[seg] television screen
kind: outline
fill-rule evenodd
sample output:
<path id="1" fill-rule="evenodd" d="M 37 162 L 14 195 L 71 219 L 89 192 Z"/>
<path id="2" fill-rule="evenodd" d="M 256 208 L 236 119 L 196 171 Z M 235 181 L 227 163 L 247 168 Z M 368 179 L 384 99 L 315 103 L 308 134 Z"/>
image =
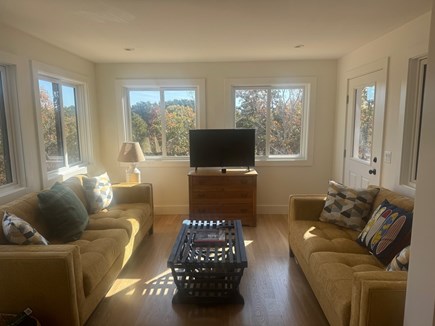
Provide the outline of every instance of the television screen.
<path id="1" fill-rule="evenodd" d="M 255 129 L 197 129 L 188 131 L 189 133 L 190 167 L 219 167 L 223 168 L 230 167 L 245 167 L 247 168 L 255 166 Z"/>

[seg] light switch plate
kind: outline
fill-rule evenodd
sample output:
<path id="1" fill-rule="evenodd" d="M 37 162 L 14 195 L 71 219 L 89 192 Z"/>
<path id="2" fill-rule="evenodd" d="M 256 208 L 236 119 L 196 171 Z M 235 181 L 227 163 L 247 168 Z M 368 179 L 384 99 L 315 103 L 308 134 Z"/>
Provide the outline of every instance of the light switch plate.
<path id="1" fill-rule="evenodd" d="M 384 163 L 389 164 L 391 164 L 392 158 L 392 152 L 390 151 L 385 151 L 384 154 Z"/>

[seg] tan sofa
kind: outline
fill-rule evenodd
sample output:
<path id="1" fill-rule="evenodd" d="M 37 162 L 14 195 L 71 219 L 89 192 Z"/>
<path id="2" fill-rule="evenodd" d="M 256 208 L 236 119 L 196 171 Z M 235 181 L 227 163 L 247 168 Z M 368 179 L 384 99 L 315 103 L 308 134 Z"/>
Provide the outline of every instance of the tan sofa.
<path id="1" fill-rule="evenodd" d="M 387 272 L 385 266 L 355 241 L 359 232 L 324 222 L 318 220 L 325 202 L 326 195 L 291 195 L 289 199 L 289 242 L 290 256 L 296 258 L 329 322 L 332 326 L 363 325 L 403 325 L 403 319 L 406 288 L 407 272 Z M 413 211 L 413 200 L 386 189 L 382 188 L 376 197 L 373 206 L 375 210 L 384 199 L 408 211 Z"/>
<path id="2" fill-rule="evenodd" d="M 17 313 L 29 306 L 33 311 L 33 315 L 44 325 L 83 325 L 99 303 L 104 297 L 121 270 L 147 233 L 153 233 L 153 193 L 151 184 L 123 185 L 113 185 L 114 198 L 109 209 L 89 216 L 89 224 L 79 240 L 63 244 L 35 245 L 12 245 L 7 242 L 0 223 L 0 312 Z M 37 193 L 32 193 L 0 207 L 1 217 L 5 210 L 18 216 L 27 221 L 44 236 L 49 234 L 41 221 Z M 81 177 L 75 177 L 63 182 L 71 188 L 87 208 L 85 195 Z"/>

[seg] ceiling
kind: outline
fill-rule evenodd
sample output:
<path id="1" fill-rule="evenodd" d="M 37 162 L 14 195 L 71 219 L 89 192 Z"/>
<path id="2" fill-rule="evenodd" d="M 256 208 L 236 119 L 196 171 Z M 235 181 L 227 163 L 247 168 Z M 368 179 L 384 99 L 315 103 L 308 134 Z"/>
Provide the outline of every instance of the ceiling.
<path id="1" fill-rule="evenodd" d="M 337 58 L 431 10 L 432 0 L 220 0 L 0 0 L 0 22 L 27 33 L 94 62 L 194 62 L 311 59 L 324 59 Z"/>

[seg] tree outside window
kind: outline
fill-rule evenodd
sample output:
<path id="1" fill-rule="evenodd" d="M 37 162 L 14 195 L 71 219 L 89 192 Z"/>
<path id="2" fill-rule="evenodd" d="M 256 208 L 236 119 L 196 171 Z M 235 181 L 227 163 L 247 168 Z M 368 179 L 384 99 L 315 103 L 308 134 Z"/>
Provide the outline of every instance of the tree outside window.
<path id="1" fill-rule="evenodd" d="M 197 91 L 193 88 L 160 88 L 156 89 L 127 89 L 129 109 L 131 116 L 131 137 L 133 141 L 139 142 L 146 156 L 163 157 L 184 157 L 189 155 L 189 129 L 196 129 L 197 111 L 196 106 Z"/>
<path id="2" fill-rule="evenodd" d="M 304 117 L 306 89 L 304 86 L 290 86 L 286 87 L 234 87 L 235 128 L 252 128 L 256 129 L 256 155 L 261 157 L 272 158 L 280 158 L 301 157 L 303 148 L 303 138 L 304 126 L 303 121 Z"/>
<path id="3" fill-rule="evenodd" d="M 77 86 L 64 84 L 57 80 L 39 79 L 39 90 L 41 121 L 43 140 L 45 147 L 45 157 L 48 172 L 78 164 L 82 161 L 81 157 L 80 148 L 77 103 Z"/>

